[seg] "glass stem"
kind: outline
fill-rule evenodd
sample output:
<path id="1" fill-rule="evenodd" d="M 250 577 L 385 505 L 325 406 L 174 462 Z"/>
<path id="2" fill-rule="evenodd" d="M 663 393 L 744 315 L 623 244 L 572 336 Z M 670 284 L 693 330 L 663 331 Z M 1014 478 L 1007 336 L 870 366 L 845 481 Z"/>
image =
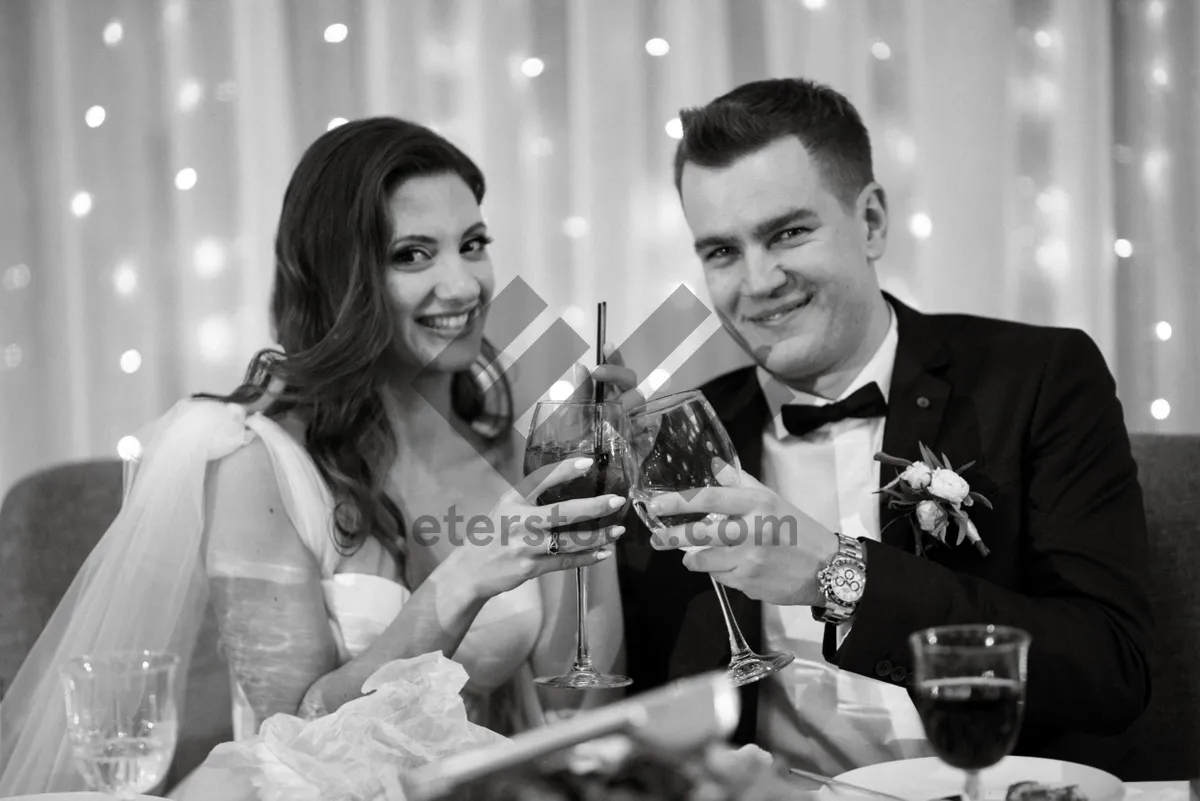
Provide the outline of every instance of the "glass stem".
<path id="1" fill-rule="evenodd" d="M 751 651 L 746 642 L 735 619 L 723 586 L 714 578 L 710 574 L 727 628 L 733 664 L 751 655 Z"/>
<path id="2" fill-rule="evenodd" d="M 977 771 L 968 771 L 966 777 L 964 795 L 967 801 L 983 801 L 983 796 L 979 772 Z"/>
<path id="3" fill-rule="evenodd" d="M 578 619 L 578 628 L 577 651 L 574 670 L 592 672 L 593 668 L 589 650 L 587 630 L 587 567 L 577 567 L 576 572 Z"/>

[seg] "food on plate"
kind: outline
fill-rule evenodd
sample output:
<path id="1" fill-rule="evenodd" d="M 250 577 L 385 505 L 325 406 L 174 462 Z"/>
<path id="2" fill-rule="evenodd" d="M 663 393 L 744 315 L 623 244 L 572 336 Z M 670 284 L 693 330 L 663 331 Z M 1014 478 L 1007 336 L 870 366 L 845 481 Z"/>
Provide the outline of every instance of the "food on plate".
<path id="1" fill-rule="evenodd" d="M 1088 801 L 1087 796 L 1079 790 L 1076 785 L 1058 786 L 1053 786 L 1031 781 L 1023 781 L 1011 785 L 1008 789 L 1005 801 Z"/>

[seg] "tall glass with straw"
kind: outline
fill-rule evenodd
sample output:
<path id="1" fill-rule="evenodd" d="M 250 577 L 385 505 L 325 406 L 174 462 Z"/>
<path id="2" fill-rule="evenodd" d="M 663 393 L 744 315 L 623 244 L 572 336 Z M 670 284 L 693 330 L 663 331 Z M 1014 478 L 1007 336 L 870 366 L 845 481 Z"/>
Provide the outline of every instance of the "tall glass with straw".
<path id="1" fill-rule="evenodd" d="M 628 497 L 629 488 L 635 480 L 637 466 L 630 444 L 629 421 L 620 402 L 604 400 L 603 384 L 595 381 L 592 398 L 539 402 L 535 408 L 526 447 L 524 470 L 527 475 L 546 465 L 573 458 L 586 457 L 592 459 L 592 466 L 587 473 L 569 482 L 550 488 L 538 498 L 538 505 L 553 505 L 567 500 L 587 498 L 610 494 Z M 536 677 L 535 682 L 542 685 L 570 689 L 617 688 L 631 685 L 631 678 L 597 671 L 591 659 L 587 628 L 587 567 L 576 568 L 578 637 L 575 660 L 570 670 L 563 675 Z M 619 524 L 626 512 L 624 506 L 600 518 L 572 524 L 554 526 L 550 531 L 556 535 L 568 534 L 580 539 L 592 538 L 598 548 L 604 543 L 603 538 L 590 532 Z M 598 306 L 597 363 L 604 364 L 603 344 L 606 339 L 606 303 Z"/>

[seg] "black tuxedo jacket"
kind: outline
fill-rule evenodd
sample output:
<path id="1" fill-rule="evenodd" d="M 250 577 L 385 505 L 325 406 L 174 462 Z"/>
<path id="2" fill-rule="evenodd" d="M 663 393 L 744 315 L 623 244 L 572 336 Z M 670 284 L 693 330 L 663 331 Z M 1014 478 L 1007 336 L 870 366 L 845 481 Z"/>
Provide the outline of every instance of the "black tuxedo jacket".
<path id="1" fill-rule="evenodd" d="M 963 477 L 995 507 L 972 506 L 970 514 L 991 554 L 984 558 L 972 545 L 930 547 L 924 558 L 915 555 L 911 524 L 899 519 L 880 494 L 882 542 L 867 542 L 867 585 L 848 638 L 836 649 L 833 626 L 827 626 L 824 657 L 841 669 L 911 687 L 909 633 L 933 625 L 985 622 L 1018 626 L 1031 634 L 1026 711 L 1017 754 L 1069 759 L 1120 773 L 1133 745 L 1116 736 L 1142 713 L 1149 700 L 1151 612 L 1144 584 L 1146 537 L 1142 495 L 1115 384 L 1099 350 L 1085 333 L 967 316 L 921 314 L 888 297 L 898 317 L 898 342 L 882 450 L 892 456 L 919 460 L 919 441 L 958 465 L 975 460 Z M 731 653 L 709 576 L 684 569 L 679 551 L 655 551 L 648 545 L 649 531 L 631 514 L 618 558 L 625 623 L 627 666 L 639 692 L 687 675 L 723 668 Z M 763 432 L 770 415 L 753 366 L 718 377 L 701 388 L 727 428 L 745 471 L 760 476 Z M 754 650 L 761 646 L 761 604 L 732 589 L 728 594 L 741 629 Z M 743 710 L 736 741 L 755 741 L 757 684 L 743 688 Z M 885 464 L 879 473 L 884 484 L 896 474 Z"/>

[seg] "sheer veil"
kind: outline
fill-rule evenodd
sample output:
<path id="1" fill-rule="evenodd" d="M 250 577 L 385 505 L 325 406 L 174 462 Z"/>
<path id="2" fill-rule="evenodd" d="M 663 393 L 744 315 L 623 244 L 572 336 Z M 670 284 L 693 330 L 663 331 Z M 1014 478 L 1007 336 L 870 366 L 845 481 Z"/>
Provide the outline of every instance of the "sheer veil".
<path id="1" fill-rule="evenodd" d="M 223 458 L 251 440 L 253 433 L 246 427 L 243 407 L 216 401 L 183 400 L 141 433 L 142 459 L 118 515 L 85 562 L 19 670 L 0 707 L 0 796 L 88 789 L 72 764 L 58 668 L 69 658 L 100 651 L 145 649 L 175 653 L 181 659 L 177 683 L 177 702 L 181 719 L 188 666 L 208 601 L 207 577 L 201 552 L 204 531 L 205 477 L 209 462 Z"/>

